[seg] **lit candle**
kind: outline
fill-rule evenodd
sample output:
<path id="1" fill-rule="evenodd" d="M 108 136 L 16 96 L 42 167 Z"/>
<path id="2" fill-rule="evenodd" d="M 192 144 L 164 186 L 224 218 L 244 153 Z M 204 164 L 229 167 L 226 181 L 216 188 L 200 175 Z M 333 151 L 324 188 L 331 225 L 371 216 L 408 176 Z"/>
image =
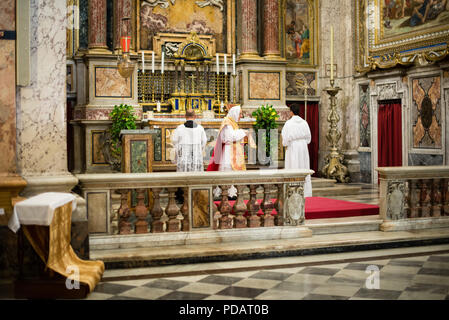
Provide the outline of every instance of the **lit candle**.
<path id="1" fill-rule="evenodd" d="M 219 73 L 219 56 L 217 52 L 216 57 L 216 72 L 218 76 Z"/>
<path id="2" fill-rule="evenodd" d="M 152 55 L 152 73 L 154 73 L 155 69 L 155 54 L 153 50 Z"/>
<path id="3" fill-rule="evenodd" d="M 157 111 L 160 112 L 161 110 L 161 104 L 158 100 L 157 105 Z"/>
<path id="4" fill-rule="evenodd" d="M 332 80 L 334 79 L 333 66 L 333 26 L 331 26 L 331 41 L 330 39 L 331 46 L 330 50 L 331 58 L 330 66 L 331 70 L 330 80 Z"/>
<path id="5" fill-rule="evenodd" d="M 236 75 L 235 64 L 235 54 L 233 54 L 233 75 Z"/>
<path id="6" fill-rule="evenodd" d="M 164 52 L 162 52 L 161 68 L 161 72 L 163 75 L 164 71 Z"/>
<path id="7" fill-rule="evenodd" d="M 142 71 L 144 74 L 145 70 L 144 55 L 144 54 L 143 50 L 142 52 Z"/>
<path id="8" fill-rule="evenodd" d="M 224 58 L 224 73 L 226 76 L 227 72 L 227 57 L 225 53 Z"/>
<path id="9" fill-rule="evenodd" d="M 224 105 L 223 101 L 221 101 L 220 108 L 220 112 L 223 112 L 224 110 Z"/>

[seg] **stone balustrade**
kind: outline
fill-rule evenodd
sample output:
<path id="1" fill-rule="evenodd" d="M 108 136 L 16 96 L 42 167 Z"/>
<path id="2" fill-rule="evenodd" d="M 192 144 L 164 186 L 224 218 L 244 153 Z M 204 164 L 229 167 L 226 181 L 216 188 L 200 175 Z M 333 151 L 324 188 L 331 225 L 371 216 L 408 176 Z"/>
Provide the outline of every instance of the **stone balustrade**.
<path id="1" fill-rule="evenodd" d="M 130 234 L 183 232 L 222 229 L 232 229 L 286 226 L 298 226 L 304 223 L 304 204 L 303 185 L 305 176 L 314 172 L 310 170 L 282 170 L 261 170 L 233 172 L 142 173 L 84 174 L 76 175 L 82 194 L 87 202 L 87 213 L 89 221 L 89 233 L 94 234 L 116 234 L 125 235 Z M 231 202 L 227 196 L 232 185 L 237 189 L 237 198 Z M 222 190 L 219 199 L 214 199 L 214 191 L 218 187 Z M 262 199 L 257 200 L 257 189 L 263 189 Z M 182 190 L 183 200 L 179 200 L 179 190 Z"/>
<path id="2" fill-rule="evenodd" d="M 449 166 L 412 166 L 408 167 L 384 167 L 378 168 L 380 183 L 380 216 L 384 221 L 381 226 L 381 230 L 388 231 L 443 227 L 449 227 Z"/>

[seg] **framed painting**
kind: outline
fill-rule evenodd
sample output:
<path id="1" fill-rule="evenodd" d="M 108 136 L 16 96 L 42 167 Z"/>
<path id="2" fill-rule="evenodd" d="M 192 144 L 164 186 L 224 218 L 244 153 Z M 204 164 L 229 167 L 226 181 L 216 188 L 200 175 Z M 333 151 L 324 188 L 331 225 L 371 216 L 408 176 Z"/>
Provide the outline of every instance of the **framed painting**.
<path id="1" fill-rule="evenodd" d="M 440 60 L 449 54 L 448 44 L 449 36 L 449 0 L 354 0 L 356 12 L 356 23 L 357 63 L 356 71 L 364 72 L 378 68 L 389 68 L 398 65 L 421 65 Z"/>
<path id="2" fill-rule="evenodd" d="M 281 32 L 282 34 L 280 48 L 283 48 L 283 55 L 291 66 L 316 66 L 317 58 L 318 39 L 316 34 L 318 29 L 318 0 L 281 0 Z"/>

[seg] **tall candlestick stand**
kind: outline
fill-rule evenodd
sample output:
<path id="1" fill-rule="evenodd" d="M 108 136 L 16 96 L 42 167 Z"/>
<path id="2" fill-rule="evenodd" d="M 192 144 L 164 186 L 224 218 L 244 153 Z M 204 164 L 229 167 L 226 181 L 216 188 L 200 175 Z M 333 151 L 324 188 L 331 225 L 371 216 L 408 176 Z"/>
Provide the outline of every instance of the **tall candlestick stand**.
<path id="1" fill-rule="evenodd" d="M 162 73 L 161 76 L 161 102 L 164 102 L 164 73 Z"/>
<path id="2" fill-rule="evenodd" d="M 236 103 L 236 76 L 237 76 L 236 74 L 232 74 L 233 80 L 233 103 Z"/>
<path id="3" fill-rule="evenodd" d="M 327 133 L 326 138 L 330 145 L 330 153 L 325 158 L 326 165 L 321 169 L 321 173 L 328 179 L 335 179 L 340 182 L 344 183 L 349 182 L 348 171 L 347 167 L 342 164 L 344 157 L 338 149 L 337 144 L 341 137 L 341 134 L 337 127 L 340 117 L 337 110 L 336 96 L 341 89 L 340 87 L 334 87 L 334 80 L 330 81 L 331 86 L 324 89 L 330 96 L 330 111 L 326 120 L 330 123 L 330 127 Z"/>
<path id="4" fill-rule="evenodd" d="M 227 105 L 228 102 L 228 82 L 227 80 L 228 76 L 225 72 L 224 83 L 225 81 L 225 101 Z"/>
<path id="5" fill-rule="evenodd" d="M 151 76 L 152 80 L 152 102 L 155 102 L 155 77 L 156 77 L 155 73 L 152 73 L 152 78 Z"/>

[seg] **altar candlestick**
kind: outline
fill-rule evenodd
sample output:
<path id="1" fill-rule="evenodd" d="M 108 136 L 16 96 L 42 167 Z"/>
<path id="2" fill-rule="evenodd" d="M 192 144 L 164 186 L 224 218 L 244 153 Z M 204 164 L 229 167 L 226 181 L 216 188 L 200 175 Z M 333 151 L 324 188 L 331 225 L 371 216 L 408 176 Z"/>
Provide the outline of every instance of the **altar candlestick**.
<path id="1" fill-rule="evenodd" d="M 154 73 L 155 69 L 155 55 L 153 50 L 152 55 L 152 73 Z"/>
<path id="2" fill-rule="evenodd" d="M 160 112 L 161 110 L 161 104 L 158 100 L 157 105 L 157 111 Z"/>
<path id="3" fill-rule="evenodd" d="M 226 76 L 227 72 L 227 57 L 225 53 L 224 58 L 224 73 Z"/>
<path id="4" fill-rule="evenodd" d="M 162 56 L 161 67 L 161 72 L 163 75 L 164 71 L 164 52 L 162 52 Z"/>
<path id="5" fill-rule="evenodd" d="M 331 58 L 330 66 L 331 70 L 330 80 L 332 80 L 334 79 L 333 66 L 333 26 L 331 26 L 331 38 L 330 42 L 331 48 L 330 52 Z"/>
<path id="6" fill-rule="evenodd" d="M 219 56 L 220 55 L 216 54 L 216 73 L 218 76 L 219 72 Z"/>
<path id="7" fill-rule="evenodd" d="M 144 53 L 142 50 L 142 71 L 144 74 L 145 70 L 145 66 L 144 57 Z"/>
<path id="8" fill-rule="evenodd" d="M 221 101 L 220 108 L 220 112 L 223 112 L 224 110 L 224 105 L 223 101 Z"/>
<path id="9" fill-rule="evenodd" d="M 235 54 L 233 54 L 233 75 L 236 75 L 235 64 Z"/>

